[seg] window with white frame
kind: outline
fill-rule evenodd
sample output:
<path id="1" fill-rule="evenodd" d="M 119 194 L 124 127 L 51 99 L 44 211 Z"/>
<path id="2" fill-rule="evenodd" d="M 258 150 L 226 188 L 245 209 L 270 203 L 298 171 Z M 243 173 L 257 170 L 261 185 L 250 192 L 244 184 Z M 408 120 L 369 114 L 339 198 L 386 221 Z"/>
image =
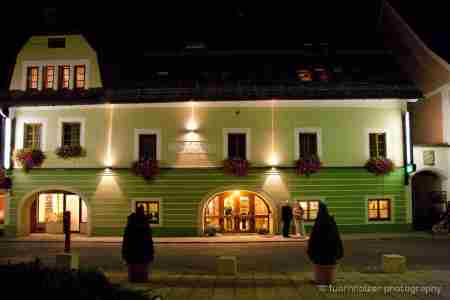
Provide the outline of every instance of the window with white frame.
<path id="1" fill-rule="evenodd" d="M 223 151 L 223 155 L 225 159 L 231 159 L 250 160 L 250 129 L 246 128 L 236 128 L 232 129 L 226 128 L 223 131 L 223 143 L 224 147 Z"/>
<path id="2" fill-rule="evenodd" d="M 161 226 L 162 224 L 162 200 L 159 198 L 152 198 L 148 199 L 144 198 L 140 198 L 138 199 L 134 199 L 132 203 L 133 203 L 133 212 L 134 210 L 135 212 L 138 207 L 142 207 L 144 211 L 144 212 L 148 219 L 150 224 L 156 226 Z"/>
<path id="3" fill-rule="evenodd" d="M 27 68 L 27 84 L 26 86 L 27 90 L 34 90 L 38 89 L 39 71 L 39 67 L 37 66 L 31 66 Z"/>
<path id="4" fill-rule="evenodd" d="M 70 87 L 70 73 L 71 68 L 70 65 L 60 65 L 58 68 L 58 88 L 61 89 L 69 89 Z"/>
<path id="5" fill-rule="evenodd" d="M 23 126 L 23 132 L 24 130 L 23 139 L 23 148 L 36 149 L 41 149 L 42 124 L 40 123 L 24 123 Z"/>
<path id="6" fill-rule="evenodd" d="M 134 136 L 134 161 L 147 160 L 161 160 L 161 142 L 162 144 L 161 135 L 161 130 L 153 128 L 147 128 L 143 129 L 135 129 Z"/>
<path id="7" fill-rule="evenodd" d="M 369 148 L 370 156 L 371 158 L 384 157 L 384 159 L 387 155 L 387 147 L 386 132 L 370 132 L 369 135 Z"/>
<path id="8" fill-rule="evenodd" d="M 85 147 L 85 118 L 72 118 L 67 117 L 63 118 L 58 118 L 58 130 L 59 134 L 57 138 L 58 138 L 58 147 L 65 146 L 78 146 Z"/>
<path id="9" fill-rule="evenodd" d="M 75 88 L 78 89 L 84 89 L 85 87 L 85 79 L 86 67 L 83 65 L 76 65 L 74 69 L 75 77 Z"/>
<path id="10" fill-rule="evenodd" d="M 321 128 L 295 128 L 295 151 L 297 159 L 302 158 L 306 158 L 314 156 L 319 158 L 321 155 Z"/>

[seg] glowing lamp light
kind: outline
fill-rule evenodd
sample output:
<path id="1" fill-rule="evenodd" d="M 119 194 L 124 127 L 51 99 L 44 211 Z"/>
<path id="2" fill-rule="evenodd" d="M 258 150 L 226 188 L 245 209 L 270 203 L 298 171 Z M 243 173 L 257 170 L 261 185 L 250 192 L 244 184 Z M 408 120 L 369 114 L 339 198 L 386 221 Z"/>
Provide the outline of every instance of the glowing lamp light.
<path id="1" fill-rule="evenodd" d="M 278 165 L 279 163 L 279 159 L 278 157 L 274 152 L 269 159 L 268 163 L 269 163 L 270 166 L 274 167 Z"/>
<path id="2" fill-rule="evenodd" d="M 240 196 L 240 191 L 236 190 L 238 191 L 235 191 L 233 192 L 233 196 Z"/>
<path id="3" fill-rule="evenodd" d="M 186 125 L 186 129 L 190 131 L 194 131 L 198 129 L 198 125 L 197 123 L 194 119 L 190 119 Z"/>

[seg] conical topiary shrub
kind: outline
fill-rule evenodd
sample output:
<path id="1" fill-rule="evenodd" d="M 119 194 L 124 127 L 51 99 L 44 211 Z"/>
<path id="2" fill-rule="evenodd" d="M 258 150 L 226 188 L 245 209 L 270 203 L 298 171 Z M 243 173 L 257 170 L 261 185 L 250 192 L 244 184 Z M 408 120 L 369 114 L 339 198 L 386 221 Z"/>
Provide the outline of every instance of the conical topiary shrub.
<path id="1" fill-rule="evenodd" d="M 320 201 L 318 214 L 313 227 L 308 244 L 307 253 L 310 259 L 315 265 L 315 281 L 320 284 L 329 284 L 335 280 L 336 272 L 336 267 L 337 261 L 343 257 L 343 246 L 338 229 L 333 217 L 329 215 L 326 205 Z"/>

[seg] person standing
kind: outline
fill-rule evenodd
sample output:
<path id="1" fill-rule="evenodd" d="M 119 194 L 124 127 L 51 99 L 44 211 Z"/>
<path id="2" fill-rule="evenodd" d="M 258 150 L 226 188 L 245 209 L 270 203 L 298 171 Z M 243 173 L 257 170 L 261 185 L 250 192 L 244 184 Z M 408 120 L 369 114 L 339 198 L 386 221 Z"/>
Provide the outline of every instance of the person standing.
<path id="1" fill-rule="evenodd" d="M 290 225 L 293 215 L 292 213 L 292 209 L 290 205 L 288 200 L 286 200 L 284 205 L 282 207 L 282 211 L 283 231 L 283 237 L 289 237 L 289 233 Z"/>
<path id="2" fill-rule="evenodd" d="M 300 237 L 300 238 L 304 236 L 305 236 L 304 223 L 303 224 L 304 211 L 303 209 L 298 202 L 295 202 L 294 204 L 293 213 L 296 231 L 296 235 Z"/>

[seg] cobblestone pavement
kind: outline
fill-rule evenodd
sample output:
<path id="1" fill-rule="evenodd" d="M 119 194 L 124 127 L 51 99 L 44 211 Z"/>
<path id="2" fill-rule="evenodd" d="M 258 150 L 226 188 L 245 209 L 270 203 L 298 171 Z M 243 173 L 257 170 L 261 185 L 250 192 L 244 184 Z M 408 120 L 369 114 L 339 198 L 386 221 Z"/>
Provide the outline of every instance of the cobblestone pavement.
<path id="1" fill-rule="evenodd" d="M 317 286 L 310 283 L 311 273 L 304 272 L 272 273 L 245 273 L 235 276 L 198 275 L 180 273 L 168 273 L 154 272 L 151 276 L 149 283 L 132 284 L 127 282 L 127 277 L 126 273 L 111 272 L 106 274 L 112 282 L 120 284 L 128 288 L 140 290 L 150 296 L 161 295 L 164 300 L 173 299 L 193 300 L 208 299 L 281 299 L 368 299 L 450 299 L 450 271 L 412 271 L 401 274 L 367 273 L 353 272 L 339 272 L 335 284 L 328 286 Z"/>
<path id="2" fill-rule="evenodd" d="M 214 274 L 217 256 L 233 255 L 237 257 L 240 272 L 311 272 L 311 265 L 306 254 L 306 242 L 275 243 L 265 243 L 252 244 L 241 243 L 229 244 L 155 244 L 156 257 L 153 267 L 157 271 L 180 272 L 199 274 Z M 344 241 L 344 257 L 341 263 L 341 268 L 345 271 L 360 271 L 380 264 L 382 254 L 393 253 L 404 255 L 407 260 L 407 266 L 409 270 L 450 270 L 450 240 L 437 240 L 412 238 L 408 239 L 373 240 L 350 240 Z M 100 267 L 107 271 L 127 271 L 121 256 L 120 243 L 105 243 L 73 242 L 73 251 L 79 253 L 82 266 Z M 26 261 L 31 260 L 38 256 L 46 263 L 53 264 L 55 260 L 55 255 L 63 250 L 63 242 L 0 242 L 0 263 L 9 261 Z"/>

